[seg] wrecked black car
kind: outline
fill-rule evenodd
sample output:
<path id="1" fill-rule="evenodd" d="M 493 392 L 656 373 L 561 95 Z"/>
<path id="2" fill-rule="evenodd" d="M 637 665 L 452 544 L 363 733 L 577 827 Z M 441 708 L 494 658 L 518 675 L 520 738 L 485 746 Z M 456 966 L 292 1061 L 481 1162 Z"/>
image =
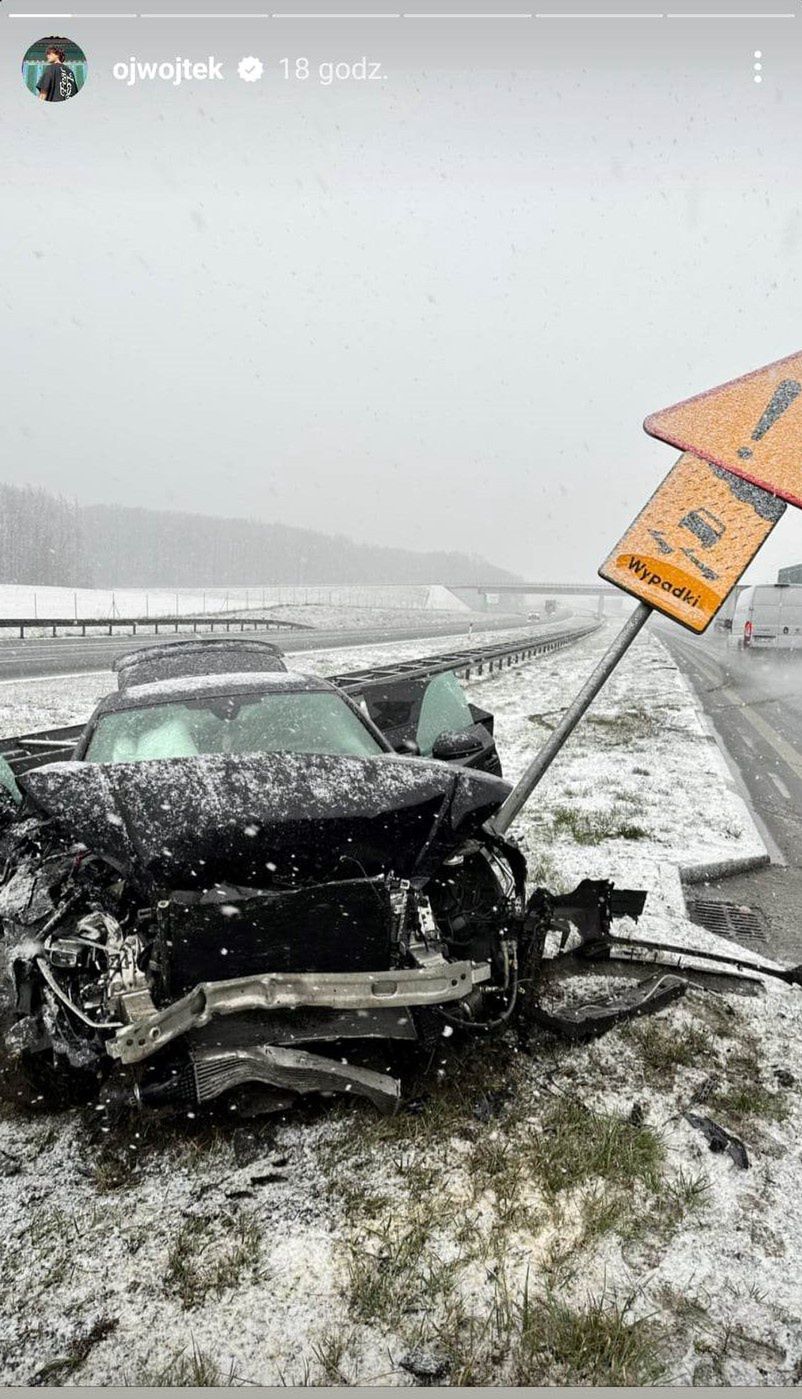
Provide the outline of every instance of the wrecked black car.
<path id="1" fill-rule="evenodd" d="M 356 699 L 322 678 L 290 672 L 277 648 L 254 642 L 229 646 L 190 642 L 133 653 L 116 663 L 120 689 L 100 702 L 66 761 L 37 763 L 29 751 L 15 771 L 3 769 L 0 910 L 15 1018 L 6 1040 L 41 1090 L 63 1096 L 78 1089 L 154 1106 L 193 1107 L 219 1100 L 245 1114 L 284 1107 L 306 1092 L 350 1092 L 392 1112 L 401 1096 L 390 1047 L 431 1050 L 445 1032 L 487 1033 L 512 1024 L 538 1023 L 577 1036 L 681 992 L 681 978 L 659 975 L 641 983 L 637 996 L 550 1013 L 538 999 L 548 932 L 576 933 L 581 956 L 641 956 L 648 945 L 610 936 L 612 918 L 640 915 L 646 895 L 589 879 L 559 898 L 540 888 L 527 895 L 525 861 L 516 844 L 493 825 L 511 786 L 487 771 L 420 756 L 414 744 L 403 757 Z"/>
<path id="2" fill-rule="evenodd" d="M 278 654 L 272 667 L 221 673 L 182 664 L 167 676 L 146 651 L 117 665 L 121 689 L 99 703 L 69 760 L 32 768 L 17 778 L 22 803 L 5 831 L 6 869 L 0 904 L 17 1020 L 8 1038 L 41 1084 L 124 1082 L 142 1104 L 198 1104 L 229 1094 L 251 1109 L 285 1102 L 301 1091 L 349 1091 L 391 1110 L 399 1097 L 397 1079 L 357 1062 L 360 1041 L 430 1041 L 447 1025 L 490 1025 L 505 1021 L 515 1004 L 524 933 L 524 863 L 516 848 L 482 830 L 510 789 L 500 778 L 457 765 L 398 754 L 360 706 L 326 680 L 289 672 Z"/>
<path id="3" fill-rule="evenodd" d="M 384 1039 L 418 1038 L 429 1008 L 452 1020 L 495 1020 L 509 1010 L 520 931 L 522 889 L 511 864 L 476 836 L 501 797 L 492 777 L 376 754 L 230 753 L 129 762 L 55 764 L 21 779 L 32 814 L 18 833 L 17 869 L 0 894 L 20 1019 L 15 1032 L 27 1052 L 103 1077 L 112 1060 L 131 1067 L 141 1101 L 205 1101 L 247 1081 L 302 1089 L 347 1087 L 380 1103 L 397 1098 L 397 1086 L 383 1076 L 299 1050 L 304 1043 L 378 1036 Z"/>

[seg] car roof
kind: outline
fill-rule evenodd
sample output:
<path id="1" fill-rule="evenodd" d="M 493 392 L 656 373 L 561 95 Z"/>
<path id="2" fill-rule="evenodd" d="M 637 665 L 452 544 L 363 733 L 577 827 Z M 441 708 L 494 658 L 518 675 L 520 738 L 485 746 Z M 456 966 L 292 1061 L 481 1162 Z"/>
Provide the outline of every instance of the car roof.
<path id="1" fill-rule="evenodd" d="M 184 676 L 143 684 L 110 694 L 100 701 L 93 718 L 109 713 L 166 703 L 208 697 L 222 697 L 231 695 L 276 693 L 333 692 L 344 698 L 340 690 L 322 677 L 290 671 L 248 672 L 199 676 Z"/>
<path id="2" fill-rule="evenodd" d="M 117 657 L 112 668 L 118 677 L 118 689 L 124 689 L 174 678 L 189 678 L 198 675 L 250 672 L 285 671 L 287 667 L 280 647 L 261 638 L 227 636 L 223 637 L 193 636 L 140 647 Z"/>

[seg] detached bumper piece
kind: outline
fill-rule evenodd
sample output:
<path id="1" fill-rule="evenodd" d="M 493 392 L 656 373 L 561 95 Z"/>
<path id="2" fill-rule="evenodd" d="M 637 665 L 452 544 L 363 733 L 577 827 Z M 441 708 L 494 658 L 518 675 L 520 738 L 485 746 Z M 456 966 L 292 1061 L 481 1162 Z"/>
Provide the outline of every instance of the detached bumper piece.
<path id="1" fill-rule="evenodd" d="M 611 881 L 585 879 L 570 893 L 554 896 L 544 889 L 537 889 L 530 898 L 528 910 L 543 929 L 554 928 L 567 934 L 569 923 L 578 932 L 583 944 L 608 937 L 614 918 L 629 917 L 637 921 L 643 911 L 647 896 L 645 891 L 616 889 Z"/>
<path id="2" fill-rule="evenodd" d="M 603 1001 L 582 1003 L 576 1006 L 563 1008 L 559 1013 L 552 1013 L 539 1006 L 533 1011 L 533 1019 L 544 1028 L 560 1034 L 564 1038 L 577 1041 L 591 1038 L 621 1022 L 646 1013 L 658 1010 L 684 994 L 689 983 L 682 977 L 666 974 L 645 978 L 623 995 Z"/>
<path id="3" fill-rule="evenodd" d="M 311 1006 L 344 1011 L 370 1011 L 380 1007 L 424 1007 L 450 1003 L 468 996 L 475 987 L 491 978 L 490 964 L 467 961 L 449 962 L 442 959 L 423 967 L 368 973 L 268 973 L 219 982 L 203 983 L 171 1005 L 117 1031 L 106 1047 L 110 1056 L 127 1065 L 140 1064 L 180 1036 L 208 1025 L 213 1018 L 249 1012 L 287 1010 Z"/>
<path id="4" fill-rule="evenodd" d="M 195 1081 L 195 1090 L 198 1103 L 203 1104 L 242 1085 L 257 1083 L 296 1094 L 323 1092 L 349 1093 L 369 1099 L 381 1112 L 389 1115 L 397 1110 L 400 1100 L 400 1083 L 390 1076 L 361 1066 L 345 1064 L 307 1051 L 265 1045 L 229 1050 L 193 1050 L 190 1057 Z"/>
<path id="5" fill-rule="evenodd" d="M 544 935 L 551 930 L 561 933 L 560 950 L 552 957 L 541 961 L 529 1011 L 531 1021 L 569 1040 L 587 1039 L 623 1021 L 654 1011 L 683 995 L 689 986 L 733 990 L 741 994 L 757 994 L 763 977 L 776 978 L 793 985 L 802 985 L 802 966 L 787 968 L 759 963 L 736 952 L 727 954 L 676 944 L 618 936 L 611 932 L 612 920 L 625 916 L 637 920 L 643 910 L 646 896 L 642 890 L 616 890 L 611 881 L 585 879 L 569 894 L 555 896 L 540 888 L 533 893 L 527 908 L 528 917 L 542 948 Z M 582 974 L 599 961 L 611 975 L 619 975 L 634 966 L 671 968 L 642 978 L 620 996 L 550 1009 L 543 1003 L 543 990 L 557 990 L 561 983 L 580 982 Z M 579 934 L 579 945 L 572 951 L 565 951 L 571 929 Z"/>

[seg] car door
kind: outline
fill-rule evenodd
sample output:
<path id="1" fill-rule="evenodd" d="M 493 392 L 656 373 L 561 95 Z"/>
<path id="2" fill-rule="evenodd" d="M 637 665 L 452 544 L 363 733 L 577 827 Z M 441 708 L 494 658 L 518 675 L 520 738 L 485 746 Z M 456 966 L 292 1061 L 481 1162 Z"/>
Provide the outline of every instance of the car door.
<path id="1" fill-rule="evenodd" d="M 401 677 L 366 686 L 361 697 L 367 713 L 396 751 L 409 751 L 409 745 L 416 744 L 422 757 L 432 757 L 437 740 L 444 735 L 462 734 L 475 738 L 475 743 L 470 752 L 442 758 L 458 765 L 477 768 L 501 776 L 501 766 L 493 737 L 494 719 L 492 714 L 469 703 L 454 672 L 443 672 L 429 677 Z"/>

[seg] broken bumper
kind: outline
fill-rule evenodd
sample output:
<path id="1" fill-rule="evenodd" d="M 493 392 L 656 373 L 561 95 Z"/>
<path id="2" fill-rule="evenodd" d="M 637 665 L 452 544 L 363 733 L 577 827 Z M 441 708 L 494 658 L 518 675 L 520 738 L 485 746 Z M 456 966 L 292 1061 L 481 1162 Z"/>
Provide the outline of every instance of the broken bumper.
<path id="1" fill-rule="evenodd" d="M 378 1007 L 429 1007 L 456 1001 L 468 996 L 475 986 L 489 980 L 492 971 L 487 963 L 437 961 L 421 967 L 369 973 L 268 973 L 225 981 L 203 983 L 165 1009 L 146 1015 L 118 1031 L 106 1044 L 108 1054 L 126 1065 L 141 1063 L 180 1036 L 208 1025 L 214 1018 L 255 1011 L 292 1010 L 299 1007 L 315 1007 L 346 1011 L 372 1010 Z"/>
<path id="2" fill-rule="evenodd" d="M 204 1104 L 244 1084 L 260 1083 L 270 1088 L 300 1094 L 312 1092 L 343 1093 L 366 1098 L 383 1113 L 392 1114 L 397 1110 L 400 1100 L 400 1083 L 390 1076 L 364 1067 L 337 1062 L 314 1053 L 277 1046 L 262 1045 L 232 1050 L 192 1051 L 191 1058 L 196 1098 L 199 1104 Z"/>

